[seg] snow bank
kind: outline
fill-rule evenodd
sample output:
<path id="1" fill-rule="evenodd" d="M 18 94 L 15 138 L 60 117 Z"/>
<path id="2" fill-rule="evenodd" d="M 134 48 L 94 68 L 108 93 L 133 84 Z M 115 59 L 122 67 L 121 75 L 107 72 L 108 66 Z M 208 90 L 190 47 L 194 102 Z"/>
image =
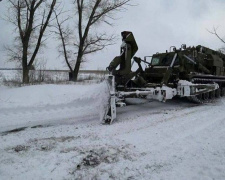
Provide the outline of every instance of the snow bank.
<path id="1" fill-rule="evenodd" d="M 49 105 L 55 105 L 69 103 L 75 101 L 79 99 L 96 99 L 98 102 L 103 97 L 104 97 L 107 91 L 107 87 L 105 83 L 100 84 L 84 85 L 38 85 L 15 88 L 0 87 L 0 108 L 6 108 L 29 107 L 39 107 Z"/>
<path id="2" fill-rule="evenodd" d="M 71 124 L 75 123 L 80 121 L 85 123 L 89 121 L 102 119 L 104 112 L 106 106 L 107 106 L 109 95 L 108 85 L 104 82 L 99 84 L 79 85 L 38 85 L 15 88 L 0 87 L 0 132 L 3 132 L 23 127 L 31 127 L 35 126 L 42 125 Z"/>

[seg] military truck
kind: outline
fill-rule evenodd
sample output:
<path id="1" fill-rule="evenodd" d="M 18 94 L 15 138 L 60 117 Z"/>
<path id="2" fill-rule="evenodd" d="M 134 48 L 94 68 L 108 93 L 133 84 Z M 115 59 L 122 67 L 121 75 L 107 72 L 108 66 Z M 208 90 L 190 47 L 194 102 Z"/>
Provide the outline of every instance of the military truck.
<path id="1" fill-rule="evenodd" d="M 152 59 L 148 62 L 146 57 L 143 59 L 134 56 L 138 49 L 138 47 L 132 32 L 126 31 L 121 33 L 122 37 L 122 43 L 119 56 L 115 57 L 107 68 L 110 73 L 107 81 L 110 88 L 110 96 L 108 106 L 106 109 L 103 121 L 111 124 L 115 118 L 116 120 L 116 106 L 122 106 L 126 105 L 124 100 L 128 97 L 137 97 L 141 98 L 154 99 L 165 102 L 167 99 L 171 99 L 176 96 L 181 97 L 185 97 L 196 103 L 204 103 L 225 95 L 225 55 L 218 51 L 213 50 L 203 46 L 199 45 L 195 47 L 188 47 L 184 44 L 179 48 L 172 46 L 169 51 L 162 53 L 157 53 L 151 56 L 147 56 Z M 131 69 L 134 62 L 138 64 L 138 69 L 134 73 Z M 142 66 L 143 62 L 147 66 L 144 70 Z"/>

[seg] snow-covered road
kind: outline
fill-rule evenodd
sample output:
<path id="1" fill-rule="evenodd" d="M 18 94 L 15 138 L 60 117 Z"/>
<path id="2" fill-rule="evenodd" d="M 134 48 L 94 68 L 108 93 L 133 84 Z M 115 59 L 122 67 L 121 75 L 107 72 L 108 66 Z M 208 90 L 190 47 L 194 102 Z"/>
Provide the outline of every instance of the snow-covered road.
<path id="1" fill-rule="evenodd" d="M 101 85 L 92 85 L 73 87 L 66 85 L 60 87 L 42 85 L 43 93 L 37 91 L 35 103 L 30 100 L 25 101 L 26 97 L 34 87 L 17 89 L 1 89 L 0 97 L 5 103 L 0 104 L 0 133 L 22 127 L 29 127 L 21 131 L 1 134 L 0 139 L 0 179 L 123 179 L 169 179 L 173 180 L 188 179 L 225 179 L 225 99 L 218 100 L 214 103 L 197 106 L 186 101 L 175 100 L 165 103 L 153 102 L 125 107 L 118 109 L 118 118 L 113 125 L 102 125 L 99 120 L 99 95 L 105 93 L 106 89 Z M 9 100 L 12 94 L 20 94 Z M 88 97 L 84 96 L 89 91 Z M 57 88 L 61 90 L 53 92 Z M 89 89 L 95 89 L 90 93 Z"/>

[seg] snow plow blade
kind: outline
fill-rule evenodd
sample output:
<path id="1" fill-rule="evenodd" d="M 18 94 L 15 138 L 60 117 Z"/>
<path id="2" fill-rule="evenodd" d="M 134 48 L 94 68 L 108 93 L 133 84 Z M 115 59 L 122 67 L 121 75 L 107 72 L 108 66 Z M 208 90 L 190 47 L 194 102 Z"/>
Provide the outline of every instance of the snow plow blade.
<path id="1" fill-rule="evenodd" d="M 113 75 L 109 75 L 107 78 L 107 84 L 109 88 L 110 94 L 109 101 L 108 99 L 108 104 L 105 110 L 105 113 L 103 119 L 103 123 L 111 124 L 116 118 L 116 103 L 115 86 L 115 77 Z"/>

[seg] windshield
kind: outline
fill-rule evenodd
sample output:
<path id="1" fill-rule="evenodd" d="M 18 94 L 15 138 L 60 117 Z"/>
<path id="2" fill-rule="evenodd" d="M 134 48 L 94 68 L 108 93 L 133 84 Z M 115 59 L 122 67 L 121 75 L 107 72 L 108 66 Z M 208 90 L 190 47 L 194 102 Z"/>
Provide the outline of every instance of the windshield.
<path id="1" fill-rule="evenodd" d="M 160 60 L 159 58 L 155 57 L 153 57 L 151 62 L 153 66 L 154 65 L 158 65 Z"/>
<path id="2" fill-rule="evenodd" d="M 162 57 L 162 61 L 161 64 L 167 66 L 168 66 L 172 63 L 173 57 L 174 56 L 169 55 L 165 56 L 163 59 Z"/>
<path id="3" fill-rule="evenodd" d="M 174 54 L 167 54 L 165 55 L 158 55 L 157 57 L 153 57 L 151 63 L 153 66 L 170 66 L 174 57 Z M 179 58 L 177 57 L 174 63 L 174 65 L 178 65 L 179 63 Z"/>

